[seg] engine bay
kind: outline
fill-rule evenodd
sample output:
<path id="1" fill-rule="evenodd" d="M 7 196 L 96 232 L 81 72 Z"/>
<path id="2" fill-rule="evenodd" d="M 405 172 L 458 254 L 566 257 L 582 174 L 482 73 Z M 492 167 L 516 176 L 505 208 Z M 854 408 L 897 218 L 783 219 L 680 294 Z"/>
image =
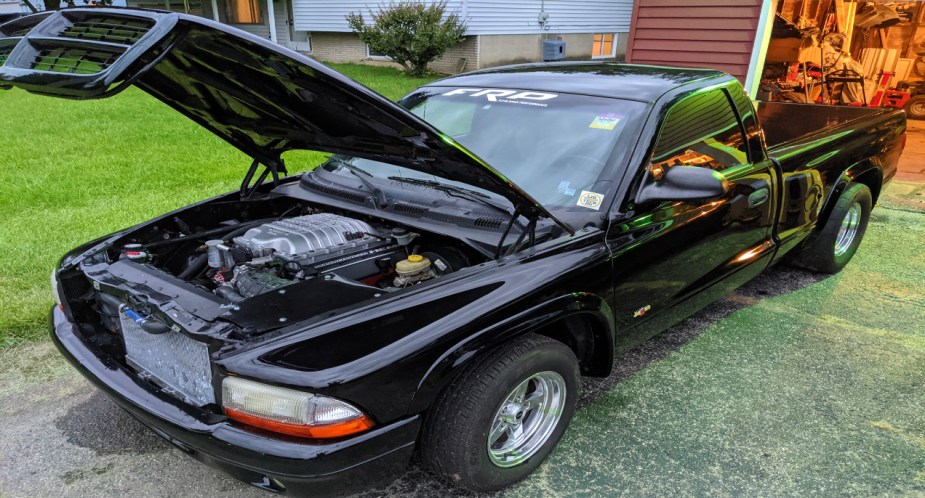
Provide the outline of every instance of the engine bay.
<path id="1" fill-rule="evenodd" d="M 167 272 L 201 289 L 207 290 L 228 303 L 237 303 L 311 279 L 336 277 L 340 280 L 350 281 L 386 292 L 392 292 L 442 276 L 470 265 L 478 255 L 450 243 L 445 237 L 417 232 L 406 227 L 339 214 L 298 207 L 299 214 L 241 222 L 227 221 L 194 234 L 171 232 L 155 227 L 157 239 L 146 241 L 138 237 L 120 247 L 115 259 L 132 261 Z M 175 218 L 174 223 L 182 229 L 193 231 L 185 221 Z"/>
<path id="2" fill-rule="evenodd" d="M 320 213 L 279 220 L 258 226 L 231 240 L 214 239 L 206 242 L 207 267 L 206 275 L 215 286 L 214 293 L 234 303 L 303 280 L 325 274 L 332 274 L 390 291 L 416 284 L 449 272 L 465 263 L 458 260 L 451 264 L 446 257 L 432 252 L 420 253 L 420 246 L 410 245 L 421 235 L 396 226 L 386 233 L 363 221 L 329 213 Z"/>

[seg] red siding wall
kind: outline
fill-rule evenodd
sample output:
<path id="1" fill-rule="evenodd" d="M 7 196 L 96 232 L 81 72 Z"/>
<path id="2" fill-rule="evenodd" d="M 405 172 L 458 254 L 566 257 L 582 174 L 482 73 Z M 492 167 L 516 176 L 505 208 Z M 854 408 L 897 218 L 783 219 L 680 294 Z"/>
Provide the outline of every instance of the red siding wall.
<path id="1" fill-rule="evenodd" d="M 759 21 L 762 2 L 758 0 L 635 0 L 626 61 L 635 63 L 676 66 L 707 67 L 726 71 L 744 82 L 747 73 L 753 45 Z"/>

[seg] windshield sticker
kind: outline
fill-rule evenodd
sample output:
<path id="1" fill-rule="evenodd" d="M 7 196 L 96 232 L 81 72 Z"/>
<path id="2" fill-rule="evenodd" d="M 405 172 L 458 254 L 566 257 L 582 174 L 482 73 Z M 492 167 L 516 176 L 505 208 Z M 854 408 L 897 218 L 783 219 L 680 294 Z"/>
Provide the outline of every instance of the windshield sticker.
<path id="1" fill-rule="evenodd" d="M 573 196 L 577 190 L 570 188 L 569 189 L 570 183 L 569 181 L 561 181 L 558 186 L 557 191 L 559 193 L 568 196 Z"/>
<path id="2" fill-rule="evenodd" d="M 617 114 L 609 113 L 596 116 L 589 126 L 589 128 L 607 130 L 613 130 L 620 121 L 621 116 Z"/>
<path id="3" fill-rule="evenodd" d="M 560 95 L 557 94 L 529 91 L 498 89 L 468 88 L 458 88 L 444 93 L 443 96 L 463 95 L 475 98 L 482 98 L 492 102 L 527 105 L 542 107 L 547 107 L 549 104 L 541 102 L 554 99 Z"/>
<path id="4" fill-rule="evenodd" d="M 579 206 L 595 210 L 599 210 L 603 202 L 604 196 L 598 193 L 587 191 L 582 191 L 579 197 L 577 204 Z"/>

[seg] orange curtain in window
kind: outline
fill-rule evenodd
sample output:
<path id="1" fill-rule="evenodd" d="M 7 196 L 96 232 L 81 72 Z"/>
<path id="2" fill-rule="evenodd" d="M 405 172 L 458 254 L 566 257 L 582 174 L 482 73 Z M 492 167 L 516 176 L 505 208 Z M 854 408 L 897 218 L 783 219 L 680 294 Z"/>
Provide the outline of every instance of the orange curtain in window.
<path id="1" fill-rule="evenodd" d="M 592 52 L 594 56 L 610 56 L 613 52 L 613 48 L 614 34 L 594 34 L 593 47 Z"/>
<path id="2" fill-rule="evenodd" d="M 261 24 L 260 6 L 257 0 L 227 0 L 227 6 L 228 22 L 232 24 Z"/>

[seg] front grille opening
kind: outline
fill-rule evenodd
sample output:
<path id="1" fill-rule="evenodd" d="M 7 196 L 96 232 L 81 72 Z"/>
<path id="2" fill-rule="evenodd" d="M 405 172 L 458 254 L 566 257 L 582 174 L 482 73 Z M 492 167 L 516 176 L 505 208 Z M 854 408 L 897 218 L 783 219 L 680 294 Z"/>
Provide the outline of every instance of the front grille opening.
<path id="1" fill-rule="evenodd" d="M 45 71 L 74 74 L 94 74 L 104 71 L 122 54 L 109 51 L 73 47 L 62 48 L 41 49 L 33 62 L 31 69 Z"/>
<path id="2" fill-rule="evenodd" d="M 63 37 L 98 41 L 128 45 L 132 45 L 148 32 L 154 23 L 148 20 L 94 16 L 89 16 L 83 19 L 76 21 L 57 36 Z"/>

